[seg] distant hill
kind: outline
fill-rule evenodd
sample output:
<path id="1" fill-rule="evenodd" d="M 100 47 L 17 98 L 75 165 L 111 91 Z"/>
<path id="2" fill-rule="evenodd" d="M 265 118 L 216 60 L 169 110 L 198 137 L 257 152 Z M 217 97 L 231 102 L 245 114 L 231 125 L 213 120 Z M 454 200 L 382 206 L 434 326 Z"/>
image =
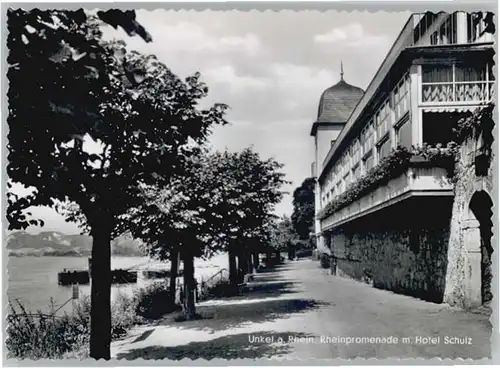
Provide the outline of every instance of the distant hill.
<path id="1" fill-rule="evenodd" d="M 8 235 L 7 242 L 7 247 L 10 256 L 90 256 L 92 245 L 92 237 L 87 235 L 70 235 L 55 231 L 47 231 L 36 234 L 30 234 L 24 231 L 17 231 Z M 141 242 L 128 236 L 124 235 L 114 239 L 111 243 L 112 255 L 131 256 L 143 256 L 144 254 L 141 248 Z"/>

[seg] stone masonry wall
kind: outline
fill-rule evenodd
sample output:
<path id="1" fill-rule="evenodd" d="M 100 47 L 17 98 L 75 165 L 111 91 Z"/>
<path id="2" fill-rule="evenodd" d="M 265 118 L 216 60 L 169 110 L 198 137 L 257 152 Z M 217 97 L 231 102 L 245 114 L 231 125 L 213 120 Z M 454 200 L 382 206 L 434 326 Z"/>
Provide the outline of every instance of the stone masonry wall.
<path id="1" fill-rule="evenodd" d="M 492 170 L 495 164 L 491 164 L 486 175 L 476 175 L 475 158 L 478 151 L 481 147 L 481 141 L 470 138 L 461 147 L 456 169 L 456 175 L 455 194 L 453 206 L 453 215 L 450 227 L 451 234 L 448 247 L 448 267 L 446 279 L 446 286 L 444 301 L 449 304 L 467 308 L 479 305 L 480 289 L 481 279 L 474 281 L 477 277 L 477 262 L 487 262 L 486 258 L 481 256 L 480 248 L 473 249 L 480 246 L 480 239 L 470 239 L 470 233 L 478 224 L 469 207 L 472 198 L 475 193 L 483 191 L 493 198 Z M 479 229 L 475 232 L 479 235 Z"/>
<path id="2" fill-rule="evenodd" d="M 350 277 L 369 283 L 378 288 L 385 289 L 435 302 L 442 302 L 445 288 L 450 219 L 451 215 L 451 198 L 434 200 L 422 199 L 407 201 L 388 210 L 384 210 L 338 229 L 333 235 L 332 240 L 338 275 Z"/>
<path id="3" fill-rule="evenodd" d="M 496 164 L 493 160 L 485 172 L 478 172 L 475 160 L 481 147 L 481 139 L 470 138 L 461 145 L 456 169 L 454 197 L 412 198 L 344 225 L 330 233 L 330 241 L 337 275 L 354 278 L 369 283 L 378 288 L 385 289 L 435 302 L 442 302 L 466 308 L 478 306 L 485 302 L 485 295 L 490 292 L 489 286 L 483 287 L 484 283 L 488 284 L 492 277 L 491 266 L 491 248 L 487 256 L 482 236 L 484 232 L 470 207 L 471 200 L 476 193 L 493 199 L 493 169 Z M 492 241 L 491 247 L 495 252 L 495 245 Z"/>

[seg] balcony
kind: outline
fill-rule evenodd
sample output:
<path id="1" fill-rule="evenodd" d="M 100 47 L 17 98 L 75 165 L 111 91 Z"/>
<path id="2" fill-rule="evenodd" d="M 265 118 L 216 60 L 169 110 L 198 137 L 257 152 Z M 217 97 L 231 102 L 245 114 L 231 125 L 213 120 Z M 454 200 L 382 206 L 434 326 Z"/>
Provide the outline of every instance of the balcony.
<path id="1" fill-rule="evenodd" d="M 321 228 L 323 231 L 335 228 L 347 222 L 351 221 L 412 197 L 433 197 L 431 196 L 448 197 L 453 196 L 453 184 L 448 180 L 446 170 L 442 168 L 414 163 L 410 167 L 405 174 L 391 180 L 385 185 L 379 187 L 375 190 L 329 216 L 321 220 Z"/>
<path id="2" fill-rule="evenodd" d="M 421 97 L 422 105 L 451 104 L 465 104 L 469 103 L 478 104 L 486 104 L 490 102 L 493 97 L 494 83 L 493 81 L 475 81 L 473 82 L 438 82 L 422 83 L 422 93 Z"/>

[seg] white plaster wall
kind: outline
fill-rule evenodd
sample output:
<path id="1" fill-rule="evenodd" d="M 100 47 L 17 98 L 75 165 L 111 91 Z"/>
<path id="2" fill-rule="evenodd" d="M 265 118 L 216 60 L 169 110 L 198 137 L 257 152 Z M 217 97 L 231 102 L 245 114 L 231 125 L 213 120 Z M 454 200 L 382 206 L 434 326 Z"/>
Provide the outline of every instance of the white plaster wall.
<path id="1" fill-rule="evenodd" d="M 323 167 L 323 163 L 331 147 L 333 141 L 337 139 L 344 125 L 336 125 L 334 126 L 319 126 L 317 133 L 317 164 L 318 176 Z"/>

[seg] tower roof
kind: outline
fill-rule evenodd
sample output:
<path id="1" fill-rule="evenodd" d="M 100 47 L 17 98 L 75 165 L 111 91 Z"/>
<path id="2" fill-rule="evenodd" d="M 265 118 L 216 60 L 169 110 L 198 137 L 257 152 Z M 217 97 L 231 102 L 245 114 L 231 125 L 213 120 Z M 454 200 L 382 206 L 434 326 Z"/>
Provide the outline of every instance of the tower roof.
<path id="1" fill-rule="evenodd" d="M 356 106 L 364 94 L 363 89 L 349 84 L 344 80 L 344 75 L 343 64 L 341 60 L 340 82 L 330 87 L 323 92 L 320 99 L 317 119 L 313 125 L 311 131 L 312 136 L 316 135 L 318 125 L 345 124 Z"/>
<path id="2" fill-rule="evenodd" d="M 334 123 L 342 123 L 346 122 L 359 101 L 365 92 L 361 88 L 348 84 L 343 78 L 343 71 L 341 74 L 341 80 L 336 84 L 330 87 L 323 92 L 320 99 L 318 111 L 317 122 Z"/>

